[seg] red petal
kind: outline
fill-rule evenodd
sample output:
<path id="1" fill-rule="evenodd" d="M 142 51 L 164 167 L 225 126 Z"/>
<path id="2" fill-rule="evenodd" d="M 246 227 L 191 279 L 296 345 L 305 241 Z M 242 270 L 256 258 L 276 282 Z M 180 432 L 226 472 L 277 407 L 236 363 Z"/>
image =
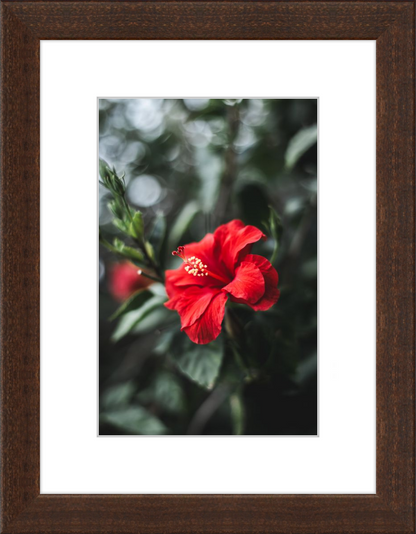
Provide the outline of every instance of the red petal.
<path id="1" fill-rule="evenodd" d="M 250 245 L 265 237 L 262 231 L 255 227 L 250 225 L 246 226 L 239 220 L 234 220 L 217 228 L 214 234 L 216 255 L 220 255 L 230 273 L 234 273 L 234 268 L 236 263 L 239 258 L 239 252 L 244 250 L 244 254 L 248 253 L 250 249 Z"/>
<path id="2" fill-rule="evenodd" d="M 210 260 L 214 253 L 214 247 L 215 243 L 213 234 L 207 233 L 201 241 L 192 243 L 185 245 L 184 250 L 185 257 L 195 256 L 201 259 L 205 263 Z"/>
<path id="3" fill-rule="evenodd" d="M 177 269 L 171 270 L 167 270 L 165 274 L 166 282 L 166 290 L 169 297 L 173 297 L 178 291 L 182 291 L 184 287 L 189 286 L 212 287 L 220 288 L 224 284 L 220 281 L 212 277 L 194 277 L 185 271 L 183 262 Z M 199 242 L 189 244 L 184 247 L 184 253 L 186 258 L 193 256 L 197 257 L 202 260 L 204 264 L 207 264 L 209 270 L 222 276 L 226 275 L 225 271 L 220 266 L 218 260 L 218 256 L 214 254 L 214 239 L 213 234 L 208 234 Z M 229 279 L 231 278 L 227 275 Z"/>
<path id="4" fill-rule="evenodd" d="M 256 303 L 265 294 L 265 283 L 263 275 L 258 267 L 253 263 L 244 261 L 236 268 L 234 280 L 226 286 L 223 289 L 231 294 L 234 298 L 242 299 L 248 303 Z"/>
<path id="5" fill-rule="evenodd" d="M 220 291 L 211 301 L 205 312 L 190 327 L 182 327 L 182 329 L 194 343 L 201 344 L 206 344 L 216 339 L 221 331 L 221 324 L 224 316 L 225 306 L 228 295 L 224 292 Z"/>
<path id="6" fill-rule="evenodd" d="M 280 294 L 279 288 L 277 290 L 278 278 L 278 273 L 267 259 L 258 255 L 248 254 L 243 261 L 247 262 L 251 262 L 257 266 L 264 277 L 265 287 L 265 291 L 263 296 L 258 301 L 253 304 L 247 302 L 255 311 L 264 311 L 268 309 L 278 301 Z"/>
<path id="7" fill-rule="evenodd" d="M 210 288 L 204 288 L 197 286 L 191 286 L 180 291 L 168 301 L 164 305 L 171 310 L 176 310 L 180 315 L 182 327 L 188 327 L 194 324 L 197 319 L 205 312 L 211 301 L 217 294 L 218 290 Z"/>
<path id="8" fill-rule="evenodd" d="M 194 286 L 198 284 L 202 286 L 205 281 L 198 277 L 194 277 L 190 275 L 186 272 L 184 268 L 184 263 L 181 266 L 174 270 L 168 270 L 165 272 L 166 286 L 166 290 L 169 297 L 173 297 L 178 291 L 182 291 L 187 286 Z"/>

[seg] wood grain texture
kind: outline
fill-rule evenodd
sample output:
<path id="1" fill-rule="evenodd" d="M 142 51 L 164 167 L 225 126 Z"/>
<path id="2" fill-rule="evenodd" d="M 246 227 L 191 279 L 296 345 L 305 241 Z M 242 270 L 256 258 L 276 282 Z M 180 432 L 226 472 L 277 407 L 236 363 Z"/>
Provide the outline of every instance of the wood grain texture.
<path id="1" fill-rule="evenodd" d="M 405 2 L 300 2 L 217 2 L 211 1 L 151 2 L 41 2 L 13 2 L 7 5 L 39 39 L 179 39 L 311 39 L 375 39 L 408 10 L 409 4 Z"/>
<path id="2" fill-rule="evenodd" d="M 415 84 L 414 11 L 410 17 L 403 16 L 400 22 L 393 25 L 377 39 L 377 252 L 376 260 L 377 332 L 377 493 L 386 498 L 393 510 L 414 525 L 414 516 L 408 517 L 405 510 L 414 510 L 414 471 L 415 451 L 414 428 L 415 323 L 415 175 L 414 159 L 415 139 Z"/>
<path id="3" fill-rule="evenodd" d="M 248 532 L 293 533 L 415 533 L 415 444 L 414 423 L 415 349 L 415 98 L 414 2 L 353 1 L 319 2 L 199 2 L 39 1 L 2 2 L 2 93 L 1 274 L 2 428 L 1 445 L 2 533 L 227 533 Z M 39 95 L 39 39 L 200 39 L 377 39 L 377 495 L 39 495 Z"/>
<path id="4" fill-rule="evenodd" d="M 2 152 L 1 215 L 1 347 L 2 362 L 1 371 L 2 408 L 1 412 L 2 484 L 2 518 L 14 518 L 31 501 L 39 494 L 39 356 L 40 292 L 39 288 L 40 236 L 39 213 L 40 191 L 39 184 L 39 41 L 28 31 L 27 27 L 8 10 L 2 10 L 2 92 L 2 129 L 1 148 Z"/>

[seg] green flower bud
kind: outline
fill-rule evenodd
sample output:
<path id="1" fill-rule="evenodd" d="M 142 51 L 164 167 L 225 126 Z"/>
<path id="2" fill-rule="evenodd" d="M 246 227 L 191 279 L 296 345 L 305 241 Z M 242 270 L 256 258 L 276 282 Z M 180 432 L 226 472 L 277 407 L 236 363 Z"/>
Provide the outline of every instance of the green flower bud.
<path id="1" fill-rule="evenodd" d="M 99 171 L 103 185 L 108 189 L 114 194 L 120 196 L 125 195 L 125 190 L 124 173 L 122 177 L 118 177 L 114 167 L 112 170 L 104 160 L 100 159 L 99 164 Z"/>
<path id="2" fill-rule="evenodd" d="M 125 193 L 125 187 L 124 180 L 122 180 L 115 174 L 113 174 L 111 178 L 112 188 L 113 193 L 118 194 L 116 195 L 123 196 Z"/>

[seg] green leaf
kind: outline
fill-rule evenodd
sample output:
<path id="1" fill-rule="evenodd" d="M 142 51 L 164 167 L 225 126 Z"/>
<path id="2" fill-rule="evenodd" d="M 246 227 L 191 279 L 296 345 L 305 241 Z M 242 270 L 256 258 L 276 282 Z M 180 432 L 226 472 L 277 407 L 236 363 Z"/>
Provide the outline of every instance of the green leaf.
<path id="1" fill-rule="evenodd" d="M 111 321 L 119 317 L 132 310 L 138 309 L 147 301 L 153 296 L 152 292 L 148 290 L 142 290 L 134 294 L 121 305 L 116 311 L 109 319 Z"/>
<path id="2" fill-rule="evenodd" d="M 306 359 L 299 363 L 294 379 L 295 383 L 302 387 L 306 385 L 308 381 L 315 378 L 317 373 L 317 355 L 315 351 L 306 358 Z"/>
<path id="3" fill-rule="evenodd" d="M 114 246 L 120 254 L 134 261 L 143 262 L 144 258 L 143 253 L 137 249 L 127 246 L 119 239 L 115 238 L 113 242 Z"/>
<path id="4" fill-rule="evenodd" d="M 124 213 L 122 206 L 120 206 L 120 204 L 117 200 L 113 200 L 108 203 L 108 207 L 111 212 L 114 216 L 116 218 L 122 220 Z"/>
<path id="5" fill-rule="evenodd" d="M 154 261 L 155 261 L 155 255 L 153 247 L 150 242 L 146 241 L 144 244 L 147 255 Z"/>
<path id="6" fill-rule="evenodd" d="M 179 412 L 183 409 L 185 400 L 181 385 L 177 378 L 170 373 L 162 371 L 157 374 L 157 375 L 149 387 L 139 393 L 137 397 L 141 403 L 156 403 L 167 412 L 175 413 Z"/>
<path id="7" fill-rule="evenodd" d="M 113 243 L 114 247 L 118 250 L 117 251 L 121 253 L 124 250 L 125 246 L 124 242 L 122 241 L 118 238 L 114 238 Z"/>
<path id="8" fill-rule="evenodd" d="M 163 355 L 167 353 L 168 352 L 174 337 L 174 333 L 173 330 L 168 330 L 161 333 L 159 338 L 153 350 L 153 353 L 157 355 Z M 178 326 L 178 330 L 180 328 L 179 324 Z"/>
<path id="9" fill-rule="evenodd" d="M 135 387 L 133 383 L 129 381 L 124 383 L 118 384 L 107 389 L 103 394 L 100 399 L 102 408 L 107 409 L 113 409 L 113 408 L 127 405 L 133 396 L 135 392 Z"/>
<path id="10" fill-rule="evenodd" d="M 111 173 L 111 169 L 106 161 L 100 158 L 99 161 L 99 172 L 101 179 L 102 179 L 104 183 L 105 181 Z"/>
<path id="11" fill-rule="evenodd" d="M 144 261 L 144 256 L 142 252 L 137 249 L 127 246 L 125 246 L 123 250 L 123 255 L 128 258 L 135 261 L 142 262 Z"/>
<path id="12" fill-rule="evenodd" d="M 132 222 L 130 223 L 129 230 L 129 234 L 136 239 L 142 240 L 143 238 L 144 226 L 142 214 L 140 211 L 136 211 L 136 213 L 134 214 Z"/>
<path id="13" fill-rule="evenodd" d="M 149 291 L 154 295 L 156 295 L 165 299 L 167 299 L 167 295 L 165 287 L 163 283 L 161 283 L 155 282 L 157 283 L 153 283 L 149 288 Z"/>
<path id="14" fill-rule="evenodd" d="M 126 313 L 122 316 L 112 336 L 112 340 L 116 342 L 125 336 L 154 310 L 159 307 L 161 307 L 166 300 L 165 298 L 158 296 L 154 296 L 148 300 L 138 309 L 133 310 Z"/>
<path id="15" fill-rule="evenodd" d="M 123 220 L 115 218 L 113 221 L 113 223 L 118 229 L 124 233 L 126 233 L 128 229 L 127 225 L 126 224 Z"/>
<path id="16" fill-rule="evenodd" d="M 182 237 L 189 227 L 197 213 L 200 211 L 200 206 L 195 200 L 186 204 L 176 219 L 169 234 L 168 243 L 167 247 L 169 252 L 175 250 L 180 243 Z"/>
<path id="17" fill-rule="evenodd" d="M 222 345 L 218 343 L 211 343 L 208 345 L 188 346 L 188 350 L 175 350 L 170 353 L 181 372 L 193 381 L 206 388 L 212 389 L 218 376 L 223 357 Z"/>
<path id="18" fill-rule="evenodd" d="M 286 151 L 285 158 L 285 164 L 287 169 L 291 170 L 303 154 L 317 142 L 317 126 L 316 124 L 306 128 L 302 129 L 290 140 Z"/>
<path id="19" fill-rule="evenodd" d="M 129 434 L 150 435 L 158 435 L 165 434 L 167 430 L 164 424 L 159 419 L 152 415 L 146 410 L 139 406 L 132 406 L 125 409 L 121 409 L 104 412 L 100 416 L 100 422 L 109 424 Z"/>
<path id="20" fill-rule="evenodd" d="M 172 315 L 171 311 L 163 306 L 159 307 L 154 309 L 143 318 L 133 329 L 131 333 L 135 335 L 141 335 L 150 332 L 154 332 L 161 327 L 165 326 L 167 324 L 171 321 Z"/>
<path id="21" fill-rule="evenodd" d="M 281 236 L 282 236 L 283 226 L 280 218 L 276 211 L 270 206 L 269 207 L 270 212 L 269 219 L 269 224 L 270 232 L 274 240 L 274 246 L 272 255 L 270 261 L 272 264 L 275 262 L 277 255 L 279 249 Z"/>

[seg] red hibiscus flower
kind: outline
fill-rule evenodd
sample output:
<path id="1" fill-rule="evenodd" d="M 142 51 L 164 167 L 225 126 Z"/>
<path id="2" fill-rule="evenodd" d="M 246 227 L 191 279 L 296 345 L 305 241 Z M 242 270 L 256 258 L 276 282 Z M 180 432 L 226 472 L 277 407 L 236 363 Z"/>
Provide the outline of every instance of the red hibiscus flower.
<path id="1" fill-rule="evenodd" d="M 267 237 L 255 226 L 245 226 L 240 220 L 234 220 L 217 228 L 214 234 L 208 234 L 199 242 L 180 247 L 172 254 L 180 257 L 184 262 L 178 269 L 166 271 L 166 289 L 169 299 L 165 306 L 180 313 L 182 329 L 194 343 L 203 344 L 211 342 L 219 335 L 228 297 L 234 302 L 246 304 L 257 311 L 265 311 L 277 302 L 280 293 L 277 288 L 278 274 L 266 258 L 250 253 L 252 244 Z"/>
<path id="2" fill-rule="evenodd" d="M 138 273 L 138 268 L 132 263 L 128 261 L 127 261 L 113 265 L 110 271 L 109 290 L 115 300 L 123 301 L 130 297 L 131 295 L 139 290 L 147 288 L 153 281 L 139 274 Z"/>

